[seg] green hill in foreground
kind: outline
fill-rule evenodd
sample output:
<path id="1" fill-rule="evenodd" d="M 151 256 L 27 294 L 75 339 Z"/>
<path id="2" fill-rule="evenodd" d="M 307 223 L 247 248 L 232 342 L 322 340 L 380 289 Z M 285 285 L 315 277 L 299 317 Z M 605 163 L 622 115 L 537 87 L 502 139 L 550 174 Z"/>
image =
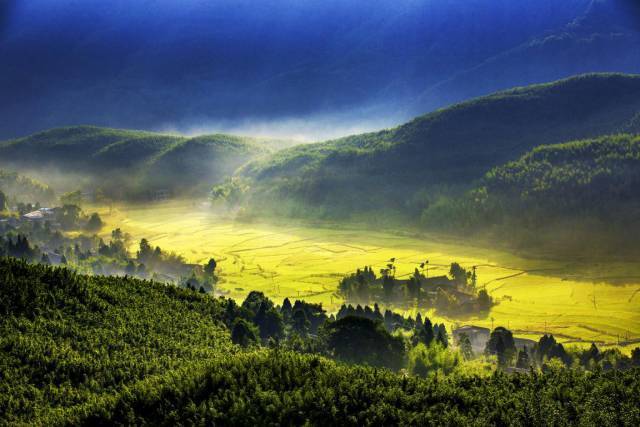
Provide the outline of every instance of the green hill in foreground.
<path id="1" fill-rule="evenodd" d="M 539 146 L 517 160 L 495 168 L 486 174 L 481 186 L 460 198 L 443 198 L 424 211 L 422 219 L 427 226 L 469 233 L 496 232 L 504 237 L 524 244 L 554 242 L 593 252 L 626 252 L 637 247 L 636 235 L 640 230 L 640 136 L 624 134 L 561 144 Z"/>
<path id="2" fill-rule="evenodd" d="M 345 217 L 361 211 L 374 215 L 394 211 L 417 219 L 423 207 L 434 199 L 432 195 L 458 188 L 468 188 L 490 169 L 515 159 L 536 146 L 594 137 L 625 131 L 637 131 L 640 108 L 640 76 L 616 74 L 594 74 L 580 76 L 552 83 L 515 89 L 461 103 L 417 118 L 397 128 L 284 150 L 250 164 L 242 170 L 243 175 L 254 180 L 254 203 L 263 210 L 267 204 L 277 212 L 330 217 Z"/>
<path id="3" fill-rule="evenodd" d="M 222 322 L 227 305 L 225 300 L 156 283 L 125 278 L 80 276 L 65 269 L 55 269 L 3 258 L 0 262 L 0 407 L 0 425 L 62 425 L 328 425 L 401 425 L 613 425 L 634 426 L 640 424 L 640 372 L 636 370 L 586 373 L 571 369 L 552 368 L 545 373 L 507 375 L 499 373 L 487 378 L 460 375 L 431 379 L 420 379 L 382 369 L 344 365 L 319 357 L 278 350 L 243 351 L 231 344 Z"/>
<path id="4" fill-rule="evenodd" d="M 266 153 L 268 150 L 260 140 L 219 134 L 201 136 L 192 138 L 147 132 L 82 126 L 53 129 L 26 137 L 0 143 L 0 163 L 26 169 L 33 169 L 46 176 L 50 170 L 56 174 L 86 176 L 89 188 L 99 188 L 115 196 L 123 197 L 159 190 L 168 190 L 182 195 L 209 189 L 210 185 L 233 173 L 235 169 L 248 161 Z"/>

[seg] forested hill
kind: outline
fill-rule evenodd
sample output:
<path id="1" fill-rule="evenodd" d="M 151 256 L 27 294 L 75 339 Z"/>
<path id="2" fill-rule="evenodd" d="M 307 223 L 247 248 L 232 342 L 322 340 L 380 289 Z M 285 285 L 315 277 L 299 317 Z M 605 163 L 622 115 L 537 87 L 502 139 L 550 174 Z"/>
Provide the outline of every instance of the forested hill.
<path id="1" fill-rule="evenodd" d="M 609 425 L 636 426 L 640 420 L 638 390 L 640 378 L 637 368 L 624 371 L 585 371 L 550 366 L 545 372 L 511 376 L 499 373 L 488 377 L 462 375 L 424 379 L 382 369 L 338 363 L 316 355 L 305 355 L 282 349 L 242 349 L 232 344 L 222 322 L 235 305 L 194 291 L 128 278 L 79 276 L 67 269 L 58 269 L 0 257 L 0 349 L 0 425 L 318 425 L 528 425 Z"/>
<path id="2" fill-rule="evenodd" d="M 0 163 L 22 168 L 88 176 L 94 179 L 92 187 L 106 186 L 105 191 L 141 192 L 164 189 L 186 192 L 196 190 L 198 186 L 209 189 L 210 184 L 233 172 L 238 167 L 251 159 L 268 152 L 261 140 L 218 134 L 191 138 L 147 132 L 82 126 L 49 130 L 22 138 L 0 143 Z"/>
<path id="3" fill-rule="evenodd" d="M 497 232 L 505 239 L 518 243 L 543 247 L 547 244 L 561 245 L 574 251 L 579 249 L 592 253 L 637 253 L 638 248 L 636 236 L 640 229 L 637 219 L 640 211 L 640 136 L 626 134 L 560 144 L 537 147 L 517 160 L 495 168 L 486 174 L 481 186 L 458 198 L 443 198 L 425 210 L 422 219 L 427 226 L 467 233 L 488 231 Z"/>
<path id="4" fill-rule="evenodd" d="M 420 190 L 443 186 L 468 185 L 480 178 L 491 168 L 516 158 L 535 146 L 614 133 L 636 127 L 640 104 L 640 76 L 616 74 L 590 74 L 546 84 L 514 89 L 469 101 L 419 117 L 399 127 L 379 132 L 353 136 L 329 142 L 291 148 L 251 164 L 242 172 L 255 179 L 262 195 L 267 192 L 305 203 L 317 207 L 327 207 L 327 214 L 346 214 L 361 210 L 386 209 L 408 210 L 407 202 Z"/>

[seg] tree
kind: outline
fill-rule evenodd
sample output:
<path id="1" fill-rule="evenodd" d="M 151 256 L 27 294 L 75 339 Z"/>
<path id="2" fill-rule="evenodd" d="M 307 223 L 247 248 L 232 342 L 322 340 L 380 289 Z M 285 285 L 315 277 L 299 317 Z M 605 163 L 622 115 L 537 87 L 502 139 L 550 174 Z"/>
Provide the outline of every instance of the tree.
<path id="1" fill-rule="evenodd" d="M 435 337 L 437 342 L 444 348 L 448 348 L 448 336 L 445 325 L 441 323 L 438 327 L 437 329 L 437 333 Z"/>
<path id="2" fill-rule="evenodd" d="M 631 353 L 631 362 L 632 366 L 639 367 L 640 367 L 640 347 L 637 347 L 633 349 Z"/>
<path id="3" fill-rule="evenodd" d="M 148 263 L 152 260 L 153 254 L 153 250 L 147 239 L 142 238 L 139 245 L 139 250 L 137 254 L 137 260 L 143 263 Z"/>
<path id="4" fill-rule="evenodd" d="M 273 305 L 269 306 L 266 301 L 262 301 L 259 310 L 255 317 L 254 323 L 258 326 L 262 340 L 265 341 L 272 337 L 278 339 L 283 335 L 284 324 L 283 323 L 282 317 L 275 309 Z"/>
<path id="5" fill-rule="evenodd" d="M 0 211 L 2 211 L 6 209 L 7 207 L 7 198 L 5 194 L 0 190 Z"/>
<path id="6" fill-rule="evenodd" d="M 245 320 L 240 318 L 235 321 L 232 329 L 231 338 L 232 342 L 245 348 L 249 346 L 253 345 L 257 343 L 259 334 L 256 327 L 252 324 Z"/>
<path id="7" fill-rule="evenodd" d="M 56 212 L 56 216 L 58 221 L 64 228 L 68 229 L 72 229 L 76 227 L 80 217 L 81 209 L 76 205 L 70 204 L 66 204 Z"/>
<path id="8" fill-rule="evenodd" d="M 416 316 L 415 324 L 417 329 L 421 328 L 423 325 L 423 320 L 421 315 L 422 314 L 418 312 Z"/>
<path id="9" fill-rule="evenodd" d="M 262 304 L 265 303 L 267 309 L 273 308 L 273 303 L 265 296 L 263 292 L 257 291 L 251 291 L 247 296 L 243 302 L 242 307 L 250 312 L 252 317 L 255 318 L 255 317 L 259 311 Z"/>
<path id="10" fill-rule="evenodd" d="M 384 274 L 383 276 L 382 285 L 385 297 L 387 301 L 392 299 L 394 290 L 395 281 L 393 277 L 388 274 Z"/>
<path id="11" fill-rule="evenodd" d="M 393 369 L 400 369 L 403 365 L 405 350 L 402 338 L 393 336 L 386 330 L 382 324 L 362 317 L 348 316 L 335 322 L 328 324 L 325 328 L 327 348 L 337 359 L 350 363 L 367 364 L 372 366 L 387 367 Z"/>
<path id="12" fill-rule="evenodd" d="M 486 311 L 490 309 L 493 304 L 493 300 L 485 289 L 483 289 L 478 292 L 478 308 L 482 311 Z"/>
<path id="13" fill-rule="evenodd" d="M 119 228 L 115 228 L 117 229 L 112 230 L 111 235 L 111 239 L 114 241 L 121 241 L 124 239 L 124 235 L 121 229 Z"/>
<path id="14" fill-rule="evenodd" d="M 83 200 L 82 193 L 80 190 L 75 190 L 77 191 L 68 192 L 60 196 L 60 200 L 63 205 L 72 205 L 79 206 L 82 204 Z"/>
<path id="15" fill-rule="evenodd" d="M 214 258 L 210 258 L 204 268 L 204 272 L 208 275 L 213 276 L 215 272 L 217 265 L 217 263 Z"/>
<path id="16" fill-rule="evenodd" d="M 499 366 L 505 367 L 510 365 L 516 353 L 515 343 L 511 331 L 503 327 L 497 327 L 491 332 L 490 337 L 486 345 L 485 352 L 488 355 L 494 355 L 497 357 Z"/>
<path id="17" fill-rule="evenodd" d="M 518 352 L 516 364 L 516 367 L 522 369 L 527 369 L 530 367 L 530 363 L 529 356 L 526 346 L 525 346 L 519 351 Z"/>
<path id="18" fill-rule="evenodd" d="M 471 342 L 467 334 L 463 333 L 461 333 L 459 339 L 459 343 L 460 351 L 463 356 L 465 360 L 471 360 L 474 356 L 474 355 Z"/>
<path id="19" fill-rule="evenodd" d="M 285 298 L 282 305 L 281 309 L 281 313 L 283 316 L 285 320 L 287 320 L 291 318 L 292 314 L 292 306 L 290 301 L 289 298 Z"/>
<path id="20" fill-rule="evenodd" d="M 465 269 L 461 267 L 458 263 L 455 262 L 451 264 L 449 273 L 452 278 L 457 284 L 462 285 L 466 285 L 468 277 Z"/>
<path id="21" fill-rule="evenodd" d="M 293 330 L 301 336 L 305 336 L 308 334 L 310 327 L 310 323 L 304 310 L 294 310 L 292 317 L 292 326 Z"/>
<path id="22" fill-rule="evenodd" d="M 100 230 L 103 226 L 103 222 L 100 217 L 98 213 L 92 213 L 87 223 L 86 228 L 89 231 L 95 232 Z"/>
<path id="23" fill-rule="evenodd" d="M 432 324 L 429 318 L 425 317 L 424 323 L 422 327 L 417 329 L 414 333 L 413 340 L 413 344 L 416 345 L 419 343 L 421 343 L 428 347 L 432 343 L 434 339 L 434 332 Z"/>
<path id="24" fill-rule="evenodd" d="M 419 296 L 421 288 L 420 282 L 419 278 L 413 277 L 411 277 L 408 282 L 407 285 L 407 289 L 409 294 L 411 298 L 413 298 L 417 299 Z"/>

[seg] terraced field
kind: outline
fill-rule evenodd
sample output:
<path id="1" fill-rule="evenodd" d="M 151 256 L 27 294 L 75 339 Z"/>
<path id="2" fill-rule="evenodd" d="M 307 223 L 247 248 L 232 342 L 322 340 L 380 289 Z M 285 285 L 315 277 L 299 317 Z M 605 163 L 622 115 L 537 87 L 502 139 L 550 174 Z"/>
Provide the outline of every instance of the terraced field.
<path id="1" fill-rule="evenodd" d="M 390 258 L 395 257 L 398 276 L 410 274 L 421 261 L 430 260 L 428 274 L 446 274 L 450 263 L 455 261 L 466 267 L 476 266 L 480 285 L 484 285 L 498 303 L 485 318 L 439 319 L 450 325 L 468 323 L 484 326 L 506 325 L 519 336 L 537 338 L 547 330 L 562 341 L 580 344 L 595 341 L 603 345 L 620 344 L 624 351 L 640 342 L 640 265 L 629 262 L 609 262 L 602 264 L 523 258 L 500 251 L 474 247 L 461 242 L 438 240 L 432 237 L 322 225 L 275 225 L 235 222 L 215 216 L 206 206 L 195 203 L 165 203 L 145 206 L 121 206 L 112 210 L 100 209 L 106 222 L 105 235 L 118 226 L 133 236 L 132 251 L 141 237 L 146 237 L 155 245 L 180 253 L 192 262 L 204 263 L 210 256 L 218 260 L 222 280 L 218 291 L 241 301 L 250 290 L 260 290 L 279 303 L 284 297 L 301 298 L 313 302 L 320 302 L 330 311 L 337 310 L 342 301 L 335 292 L 340 277 L 366 264 L 376 268 L 384 266 Z"/>

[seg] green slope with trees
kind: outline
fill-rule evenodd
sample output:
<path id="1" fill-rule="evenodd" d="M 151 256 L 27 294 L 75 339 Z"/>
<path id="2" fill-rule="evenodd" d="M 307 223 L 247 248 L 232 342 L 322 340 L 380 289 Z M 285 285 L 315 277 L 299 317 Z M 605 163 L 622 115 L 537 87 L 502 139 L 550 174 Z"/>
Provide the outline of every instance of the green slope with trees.
<path id="1" fill-rule="evenodd" d="M 53 201 L 54 197 L 54 191 L 48 185 L 26 176 L 18 174 L 18 173 L 0 169 L 0 192 L 4 193 L 7 203 L 29 202 L 36 200 L 45 203 Z M 4 209 L 0 203 L 0 211 Z"/>
<path id="2" fill-rule="evenodd" d="M 201 293 L 137 279 L 79 275 L 66 268 L 54 268 L 1 257 L 0 262 L 0 419 L 2 425 L 301 425 L 417 424 L 486 425 L 566 424 L 635 426 L 640 422 L 639 376 L 640 351 L 635 351 L 626 370 L 565 368 L 559 360 L 546 361 L 542 371 L 510 375 L 499 372 L 487 377 L 468 372 L 422 377 L 421 358 L 410 354 L 417 376 L 385 369 L 341 363 L 315 354 L 302 354 L 280 346 L 272 339 L 266 341 L 271 348 L 251 346 L 245 349 L 231 344 L 226 328 L 233 326 L 232 337 L 238 337 L 240 324 L 250 331 L 256 327 L 243 317 L 254 315 L 262 336 L 274 307 L 258 293 L 251 294 L 241 306 Z M 385 354 L 393 355 L 403 340 L 391 337 L 380 324 L 368 319 L 348 316 L 329 324 L 329 345 L 336 345 L 336 359 L 358 364 L 384 349 L 375 346 L 378 339 L 391 347 Z M 338 342 L 363 329 L 370 332 L 359 336 L 359 344 L 378 350 L 359 354 Z M 420 344 L 415 348 L 425 353 L 438 348 Z M 387 364 L 384 358 L 372 362 Z"/>
<path id="3" fill-rule="evenodd" d="M 97 189 L 113 197 L 134 197 L 158 190 L 167 190 L 171 193 L 197 193 L 232 173 L 240 166 L 248 161 L 266 153 L 268 149 L 257 139 L 217 134 L 191 138 L 147 132 L 102 128 L 87 126 L 78 126 L 50 130 L 22 138 L 0 143 L 0 163 L 24 169 L 36 170 L 42 175 L 75 175 L 85 177 L 82 181 L 85 187 Z"/>
<path id="4" fill-rule="evenodd" d="M 429 202 L 439 193 L 467 188 L 493 167 L 515 159 L 533 147 L 637 129 L 637 120 L 640 109 L 640 76 L 613 74 L 594 74 L 580 76 L 552 83 L 515 89 L 461 103 L 417 118 L 397 128 L 284 150 L 250 164 L 242 169 L 242 175 L 254 179 L 253 200 L 257 206 L 271 205 L 276 212 L 331 217 L 344 217 L 363 211 L 376 213 L 393 211 L 416 219 Z"/>
<path id="5" fill-rule="evenodd" d="M 640 136 L 623 134 L 592 139 L 537 147 L 517 160 L 495 168 L 487 173 L 479 186 L 461 197 L 440 198 L 423 212 L 422 221 L 429 227 L 467 234 L 493 235 L 524 246 L 537 246 L 541 248 L 550 243 L 575 251 L 580 249 L 591 254 L 637 252 L 638 215 L 640 211 Z"/>

